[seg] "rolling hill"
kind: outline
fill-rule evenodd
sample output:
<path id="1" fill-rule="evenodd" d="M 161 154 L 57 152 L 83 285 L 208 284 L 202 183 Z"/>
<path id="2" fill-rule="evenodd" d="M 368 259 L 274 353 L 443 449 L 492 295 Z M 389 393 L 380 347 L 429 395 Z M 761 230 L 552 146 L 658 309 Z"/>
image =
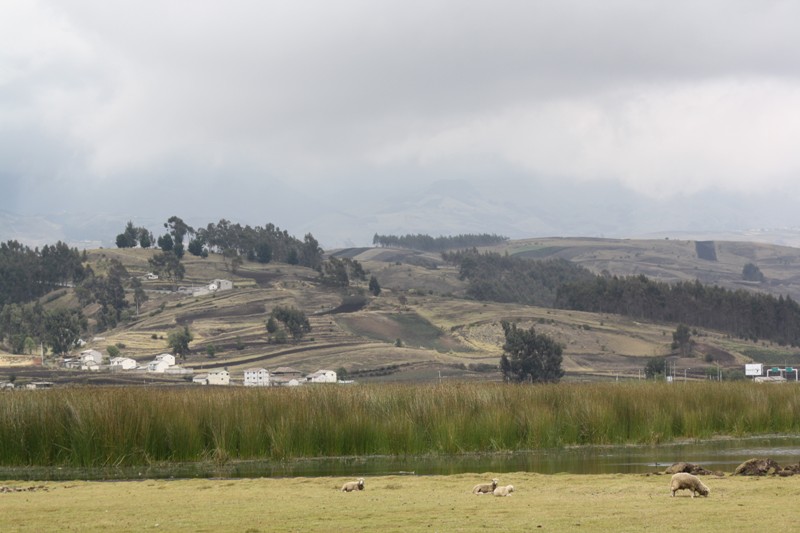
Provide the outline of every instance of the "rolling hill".
<path id="1" fill-rule="evenodd" d="M 703 379 L 724 369 L 741 374 L 745 362 L 755 361 L 770 364 L 800 364 L 800 357 L 791 349 L 771 344 L 749 342 L 712 331 L 696 331 L 694 355 L 682 358 L 672 354 L 670 346 L 676 325 L 635 321 L 616 315 L 585 313 L 465 299 L 465 285 L 455 268 L 436 254 L 390 248 L 351 248 L 329 251 L 330 255 L 357 259 L 379 282 L 383 290 L 377 298 L 369 295 L 364 282 L 360 288 L 367 297 L 364 306 L 340 307 L 343 297 L 340 291 L 321 284 L 315 270 L 283 264 L 245 263 L 233 273 L 216 253 L 205 259 L 185 256 L 186 275 L 180 291 L 174 291 L 163 281 L 143 281 L 149 299 L 129 322 L 89 339 L 89 346 L 105 352 L 108 345 L 119 345 L 122 355 L 145 361 L 166 350 L 166 335 L 177 326 L 188 326 L 194 336 L 189 357 L 181 364 L 197 371 L 226 367 L 237 380 L 245 368 L 291 366 L 307 373 L 323 368 L 344 371 L 356 381 L 500 380 L 496 366 L 502 351 L 503 338 L 500 320 L 509 320 L 552 336 L 565 346 L 563 366 L 568 380 L 639 379 L 649 358 L 668 355 L 677 375 Z M 532 259 L 561 257 L 596 271 L 620 275 L 640 274 L 666 281 L 699 279 L 703 283 L 788 295 L 800 300 L 800 249 L 756 243 L 643 240 L 539 238 L 506 242 L 486 249 Z M 6 366 L 0 368 L 0 381 L 7 378 L 65 380 L 85 383 L 142 382 L 142 378 L 81 373 L 26 365 L 30 357 L 2 355 Z M 299 343 L 270 344 L 264 324 L 272 307 L 289 304 L 306 312 L 313 330 Z M 100 249 L 89 252 L 90 264 L 113 258 L 120 260 L 132 275 L 145 275 L 152 250 L 128 249 Z M 235 289 L 195 297 L 191 291 L 217 278 L 232 279 Z M 743 282 L 741 276 L 744 264 L 755 263 L 767 277 L 763 283 Z M 44 298 L 48 306 L 75 301 L 70 289 Z M 158 377 L 161 381 L 184 382 L 183 377 Z M 208 355 L 208 346 L 214 346 L 214 357 Z"/>

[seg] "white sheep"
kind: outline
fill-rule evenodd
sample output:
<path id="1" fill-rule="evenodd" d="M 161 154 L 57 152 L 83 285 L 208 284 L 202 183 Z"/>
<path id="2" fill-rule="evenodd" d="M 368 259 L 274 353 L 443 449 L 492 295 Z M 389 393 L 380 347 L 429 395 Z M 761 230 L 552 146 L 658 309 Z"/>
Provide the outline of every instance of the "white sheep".
<path id="1" fill-rule="evenodd" d="M 670 486 L 671 494 L 674 498 L 676 491 L 686 489 L 691 490 L 691 497 L 694 498 L 696 492 L 705 497 L 709 495 L 710 489 L 695 475 L 683 472 L 679 472 L 672 476 Z"/>
<path id="2" fill-rule="evenodd" d="M 506 486 L 499 486 L 494 489 L 493 494 L 495 496 L 510 496 L 513 491 L 515 490 L 513 485 L 508 485 Z"/>
<path id="3" fill-rule="evenodd" d="M 359 478 L 358 480 L 345 483 L 340 490 L 344 492 L 349 492 L 357 490 L 364 490 L 364 478 Z"/>
<path id="4" fill-rule="evenodd" d="M 493 493 L 498 483 L 498 479 L 494 478 L 496 479 L 492 479 L 491 483 L 479 484 L 475 485 L 472 490 L 472 493 L 480 495 L 485 494 Z"/>

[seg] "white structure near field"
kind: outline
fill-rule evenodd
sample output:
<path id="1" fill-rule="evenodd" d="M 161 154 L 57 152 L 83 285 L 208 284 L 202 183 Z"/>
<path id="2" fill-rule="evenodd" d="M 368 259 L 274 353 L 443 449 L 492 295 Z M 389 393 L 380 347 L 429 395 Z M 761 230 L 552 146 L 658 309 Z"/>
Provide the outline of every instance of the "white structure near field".
<path id="1" fill-rule="evenodd" d="M 296 386 L 303 383 L 303 373 L 296 369 L 289 367 L 280 367 L 271 372 L 270 381 L 271 385 L 280 386 Z"/>
<path id="2" fill-rule="evenodd" d="M 329 370 L 319 370 L 313 373 L 306 376 L 306 383 L 337 383 L 337 375 L 335 371 Z"/>
<path id="3" fill-rule="evenodd" d="M 208 286 L 208 290 L 213 292 L 216 291 L 220 291 L 229 290 L 233 289 L 233 282 L 229 280 L 221 279 L 214 279 Z"/>
<path id="4" fill-rule="evenodd" d="M 98 351 L 93 349 L 88 349 L 90 350 L 85 350 L 80 353 L 80 358 L 82 363 L 89 364 L 94 363 L 98 365 L 102 363 L 103 357 L 102 353 Z"/>
<path id="5" fill-rule="evenodd" d="M 163 373 L 169 368 L 175 365 L 175 358 L 172 354 L 164 353 L 156 356 L 154 360 L 147 365 L 147 371 L 157 373 Z"/>
<path id="6" fill-rule="evenodd" d="M 226 370 L 215 370 L 217 371 L 212 371 L 207 374 L 203 374 L 195 376 L 192 381 L 195 383 L 205 385 L 230 385 L 230 373 Z"/>
<path id="7" fill-rule="evenodd" d="M 77 357 L 64 359 L 62 363 L 64 367 L 68 368 L 86 370 L 98 370 L 100 365 L 102 362 L 102 353 L 96 350 L 85 350 L 78 355 Z"/>
<path id="8" fill-rule="evenodd" d="M 115 357 L 110 359 L 110 366 L 111 370 L 129 370 L 137 368 L 137 363 L 135 359 L 124 357 Z"/>
<path id="9" fill-rule="evenodd" d="M 193 296 L 200 296 L 227 290 L 233 289 L 233 282 L 229 280 L 221 279 L 214 279 L 206 286 L 193 291 Z"/>
<path id="10" fill-rule="evenodd" d="M 263 368 L 252 368 L 244 370 L 243 386 L 270 386 L 270 375 L 269 371 Z"/>

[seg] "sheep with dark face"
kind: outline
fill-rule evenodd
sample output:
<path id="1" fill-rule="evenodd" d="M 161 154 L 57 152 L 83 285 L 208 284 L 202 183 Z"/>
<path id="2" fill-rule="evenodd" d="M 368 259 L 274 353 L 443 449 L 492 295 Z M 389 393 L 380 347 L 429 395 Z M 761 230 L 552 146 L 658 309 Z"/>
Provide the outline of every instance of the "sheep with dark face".
<path id="1" fill-rule="evenodd" d="M 509 485 L 505 486 L 499 486 L 494 489 L 493 494 L 495 496 L 510 496 L 515 490 L 513 485 Z"/>
<path id="2" fill-rule="evenodd" d="M 710 494 L 710 489 L 695 475 L 683 472 L 673 474 L 670 485 L 671 495 L 674 497 L 677 491 L 686 489 L 691 491 L 691 497 L 694 498 L 696 493 L 706 497 Z"/>
<path id="3" fill-rule="evenodd" d="M 473 487 L 472 492 L 474 494 L 480 495 L 485 494 L 489 494 L 493 492 L 497 486 L 499 480 L 495 478 L 496 479 L 492 479 L 491 483 L 478 484 Z"/>
<path id="4" fill-rule="evenodd" d="M 364 478 L 359 478 L 358 480 L 345 483 L 340 490 L 344 492 L 349 492 L 359 490 L 364 490 Z"/>

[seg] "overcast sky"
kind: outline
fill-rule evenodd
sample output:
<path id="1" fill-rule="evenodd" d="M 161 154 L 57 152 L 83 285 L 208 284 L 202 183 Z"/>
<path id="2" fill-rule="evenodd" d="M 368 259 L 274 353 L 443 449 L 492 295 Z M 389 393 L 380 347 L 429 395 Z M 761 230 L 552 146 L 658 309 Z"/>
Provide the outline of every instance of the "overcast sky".
<path id="1" fill-rule="evenodd" d="M 492 187 L 606 189 L 661 202 L 698 195 L 775 198 L 789 206 L 800 199 L 800 30 L 800 2 L 760 0 L 585 1 L 349 0 L 301 1 L 0 0 L 0 210 L 18 214 L 94 210 L 162 220 L 174 214 L 209 222 L 222 218 L 254 224 L 272 223 L 301 231 L 299 220 L 330 211 L 347 218 L 375 205 L 378 199 L 412 195 L 439 180 L 456 180 L 484 192 Z M 382 228 L 378 216 L 351 241 L 360 243 L 377 231 L 402 230 L 402 223 Z M 787 209 L 786 225 L 800 223 Z"/>

